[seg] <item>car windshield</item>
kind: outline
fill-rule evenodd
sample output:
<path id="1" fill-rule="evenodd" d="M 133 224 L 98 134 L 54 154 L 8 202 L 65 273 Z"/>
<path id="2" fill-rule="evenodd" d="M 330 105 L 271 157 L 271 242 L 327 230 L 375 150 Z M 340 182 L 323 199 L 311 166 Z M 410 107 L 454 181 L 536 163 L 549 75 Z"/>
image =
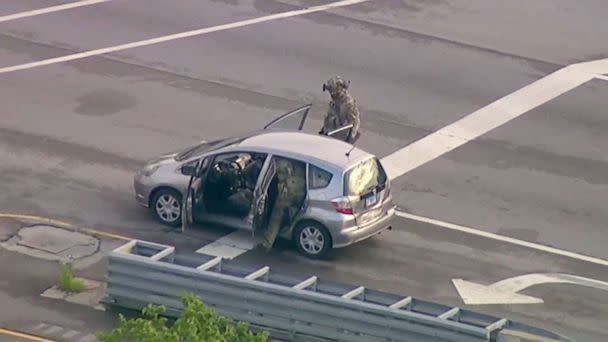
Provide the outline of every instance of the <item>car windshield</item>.
<path id="1" fill-rule="evenodd" d="M 200 155 L 206 152 L 212 151 L 216 149 L 222 148 L 230 145 L 238 143 L 244 139 L 242 136 L 237 138 L 229 138 L 207 142 L 201 143 L 190 147 L 182 151 L 175 156 L 175 161 L 182 161 L 191 157 Z"/>
<path id="2" fill-rule="evenodd" d="M 387 176 L 383 168 L 378 159 L 374 157 L 364 161 L 348 171 L 345 176 L 345 195 L 350 196 L 360 196 L 367 193 L 377 186 L 385 184 L 387 180 Z"/>

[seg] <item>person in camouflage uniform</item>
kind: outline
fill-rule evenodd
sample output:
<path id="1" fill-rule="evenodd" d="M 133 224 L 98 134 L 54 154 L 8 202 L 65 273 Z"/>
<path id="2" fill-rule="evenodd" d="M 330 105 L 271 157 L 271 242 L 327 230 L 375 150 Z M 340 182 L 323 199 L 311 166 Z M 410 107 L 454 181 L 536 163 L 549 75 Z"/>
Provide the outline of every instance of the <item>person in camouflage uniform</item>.
<path id="1" fill-rule="evenodd" d="M 278 188 L 277 197 L 271 210 L 267 229 L 265 232 L 262 244 L 267 250 L 271 249 L 280 231 L 281 227 L 289 223 L 293 220 L 304 200 L 306 195 L 306 186 L 305 169 L 303 166 L 282 158 L 277 158 L 276 163 L 276 175 L 278 182 Z M 285 224 L 283 221 L 286 214 L 289 218 Z"/>
<path id="2" fill-rule="evenodd" d="M 323 86 L 323 91 L 327 90 L 331 96 L 328 111 L 325 118 L 323 127 L 319 133 L 325 135 L 334 130 L 349 124 L 354 124 L 347 141 L 353 143 L 359 136 L 360 118 L 360 114 L 357 108 L 355 99 L 349 94 L 348 89 L 350 82 L 346 82 L 339 76 L 335 76 L 328 80 Z"/>

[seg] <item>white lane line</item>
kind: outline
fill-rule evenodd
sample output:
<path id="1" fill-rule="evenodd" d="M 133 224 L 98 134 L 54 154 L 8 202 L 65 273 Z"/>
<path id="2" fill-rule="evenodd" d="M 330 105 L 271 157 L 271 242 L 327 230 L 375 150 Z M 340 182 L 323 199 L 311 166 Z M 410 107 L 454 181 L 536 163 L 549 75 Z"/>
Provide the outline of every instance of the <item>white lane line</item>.
<path id="1" fill-rule="evenodd" d="M 608 266 L 608 260 L 601 259 L 585 255 L 543 245 L 496 234 L 451 223 L 398 211 L 397 210 L 396 215 L 400 217 L 426 223 L 439 227 L 487 238 L 537 250 L 578 260 L 596 264 L 604 266 Z"/>
<path id="2" fill-rule="evenodd" d="M 233 259 L 242 254 L 254 248 L 256 244 L 255 243 L 251 236 L 251 232 L 238 230 L 234 232 L 224 236 L 204 246 L 196 251 L 198 253 L 214 256 L 218 256 L 227 259 Z"/>
<path id="3" fill-rule="evenodd" d="M 596 75 L 595 77 L 602 80 L 608 81 L 608 76 L 604 75 Z"/>
<path id="4" fill-rule="evenodd" d="M 595 78 L 594 73 L 586 71 L 584 67 L 587 63 L 591 68 L 591 63 L 602 62 L 608 59 L 586 63 L 570 65 L 552 73 L 510 94 L 419 140 L 385 157 L 382 161 L 391 179 L 397 178 L 412 170 L 417 168 L 510 121 L 543 104 Z"/>
<path id="5" fill-rule="evenodd" d="M 100 3 L 111 1 L 112 0 L 84 0 L 65 4 L 48 7 L 35 10 L 26 11 L 0 17 L 0 23 L 13 20 L 45 14 L 59 11 L 81 7 L 88 6 Z"/>
<path id="6" fill-rule="evenodd" d="M 119 45 L 93 50 L 73 54 L 9 67 L 0 68 L 0 73 L 5 73 L 34 68 L 47 65 L 76 60 L 99 55 L 140 47 L 151 45 L 174 40 L 202 35 L 214 32 L 232 29 L 260 23 L 275 20 L 298 16 L 330 9 L 352 5 L 372 0 L 345 0 L 323 5 L 310 7 L 305 9 L 289 11 L 251 19 L 210 27 L 183 32 L 140 41 Z"/>
<path id="7" fill-rule="evenodd" d="M 395 179 L 490 131 L 567 92 L 595 78 L 608 79 L 603 73 L 608 73 L 608 59 L 601 59 L 592 61 L 570 65 L 552 73 L 476 111 L 453 123 L 401 149 L 382 159 L 383 164 L 390 178 Z M 402 212 L 397 212 L 398 216 L 431 224 L 436 226 L 492 239 L 596 264 L 608 267 L 608 261 L 585 255 L 491 233 L 433 219 Z"/>

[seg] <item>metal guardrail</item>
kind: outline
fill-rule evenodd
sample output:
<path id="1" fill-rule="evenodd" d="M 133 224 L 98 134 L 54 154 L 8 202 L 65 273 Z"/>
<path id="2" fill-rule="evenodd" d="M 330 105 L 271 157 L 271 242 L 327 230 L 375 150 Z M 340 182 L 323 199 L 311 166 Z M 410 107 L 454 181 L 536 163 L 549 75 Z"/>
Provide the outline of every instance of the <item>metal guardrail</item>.
<path id="1" fill-rule="evenodd" d="M 139 310 L 149 303 L 164 305 L 167 309 L 167 316 L 178 317 L 182 306 L 180 296 L 185 291 L 196 294 L 208 305 L 215 308 L 219 313 L 235 320 L 248 322 L 255 327 L 266 329 L 275 337 L 295 341 L 359 341 L 363 342 L 382 341 L 499 341 L 500 333 L 503 329 L 515 330 L 557 341 L 565 341 L 562 337 L 547 331 L 508 320 L 458 308 L 355 286 L 326 281 L 314 276 L 298 278 L 273 273 L 268 266 L 257 269 L 201 254 L 176 254 L 174 247 L 148 242 L 134 240 L 110 252 L 109 256 L 108 285 L 103 302 L 107 305 Z"/>

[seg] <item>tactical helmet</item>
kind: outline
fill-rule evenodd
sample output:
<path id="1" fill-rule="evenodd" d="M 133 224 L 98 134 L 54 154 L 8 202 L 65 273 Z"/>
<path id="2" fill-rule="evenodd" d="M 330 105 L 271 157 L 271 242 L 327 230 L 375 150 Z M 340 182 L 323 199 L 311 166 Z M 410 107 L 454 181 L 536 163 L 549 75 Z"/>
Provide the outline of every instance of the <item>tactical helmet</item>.
<path id="1" fill-rule="evenodd" d="M 331 93 L 337 91 L 341 88 L 344 89 L 348 89 L 350 82 L 351 81 L 347 81 L 343 80 L 340 76 L 335 76 L 331 78 L 330 78 L 327 82 L 323 84 L 323 91 L 328 91 Z"/>

